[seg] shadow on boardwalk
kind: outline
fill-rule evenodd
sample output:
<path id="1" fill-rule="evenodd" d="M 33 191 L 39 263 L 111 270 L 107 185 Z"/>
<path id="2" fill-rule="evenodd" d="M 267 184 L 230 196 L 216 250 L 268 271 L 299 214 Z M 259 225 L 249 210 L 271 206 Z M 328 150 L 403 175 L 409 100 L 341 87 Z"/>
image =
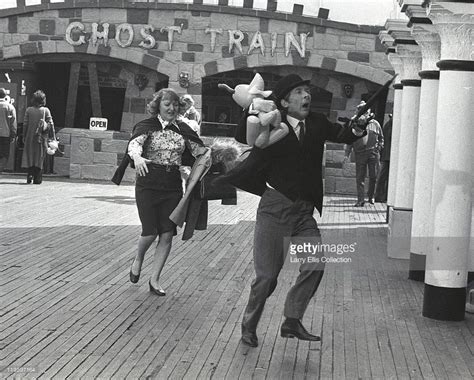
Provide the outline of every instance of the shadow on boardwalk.
<path id="1" fill-rule="evenodd" d="M 254 218 L 258 198 L 241 192 L 238 206 L 224 206 L 211 201 L 209 230 L 196 233 L 192 240 L 186 242 L 176 239 L 162 277 L 168 295 L 162 298 L 150 295 L 147 284 L 152 256 L 148 254 L 139 284 L 133 285 L 127 279 L 140 229 L 134 199 L 134 187 L 48 179 L 40 186 L 18 186 L 24 179 L 5 175 L 1 180 L 0 256 L 1 260 L 0 376 L 23 378 L 125 378 L 188 379 L 312 378 L 375 378 L 454 378 L 471 379 L 474 374 L 474 317 L 466 314 L 466 321 L 453 323 L 435 321 L 421 317 L 423 284 L 407 280 L 407 261 L 386 258 L 385 209 L 379 204 L 359 209 L 351 208 L 354 198 L 327 197 L 323 219 L 318 219 L 324 238 L 357 243 L 357 248 L 347 264 L 328 264 L 323 281 L 305 316 L 304 325 L 322 336 L 322 344 L 280 338 L 279 334 L 284 298 L 299 268 L 288 263 L 282 271 L 276 291 L 268 301 L 258 332 L 260 346 L 252 350 L 240 344 L 240 322 L 253 276 L 252 253 Z"/>

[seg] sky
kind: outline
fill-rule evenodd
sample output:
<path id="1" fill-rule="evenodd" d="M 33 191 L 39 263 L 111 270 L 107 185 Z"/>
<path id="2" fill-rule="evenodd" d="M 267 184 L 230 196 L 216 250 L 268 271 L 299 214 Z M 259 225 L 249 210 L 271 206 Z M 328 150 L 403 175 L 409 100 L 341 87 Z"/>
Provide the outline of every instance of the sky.
<path id="1" fill-rule="evenodd" d="M 384 25 L 388 18 L 398 18 L 402 17 L 399 12 L 398 0 L 308 0 L 278 0 L 278 6 L 279 10 L 290 12 L 292 11 L 294 3 L 304 5 L 305 14 L 316 16 L 320 7 L 329 9 L 329 19 L 337 21 L 349 22 L 354 24 L 373 25 Z"/>
<path id="2" fill-rule="evenodd" d="M 304 14 L 312 16 L 317 16 L 320 7 L 329 9 L 329 19 L 332 20 L 365 25 L 384 25 L 387 18 L 398 18 L 402 17 L 399 12 L 398 0 L 277 0 L 278 7 L 277 10 L 292 13 L 294 3 L 304 5 Z M 7 8 L 16 7 L 16 0 L 0 0 L 0 8 Z M 266 9 L 267 4 L 267 0 L 254 0 L 254 8 Z M 161 2 L 176 3 L 192 3 L 192 0 L 161 0 Z M 242 6 L 244 0 L 229 0 L 229 5 Z M 40 4 L 42 0 L 25 0 L 26 5 L 33 5 Z M 219 0 L 203 0 L 203 4 L 217 4 Z M 55 3 L 64 2 L 64 0 L 50 0 L 51 3 Z"/>

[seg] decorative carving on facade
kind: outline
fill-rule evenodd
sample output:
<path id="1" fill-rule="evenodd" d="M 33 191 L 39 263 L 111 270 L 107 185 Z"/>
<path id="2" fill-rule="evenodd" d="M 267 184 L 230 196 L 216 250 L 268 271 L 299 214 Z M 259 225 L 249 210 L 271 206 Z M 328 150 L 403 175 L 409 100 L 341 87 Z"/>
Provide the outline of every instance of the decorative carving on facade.
<path id="1" fill-rule="evenodd" d="M 188 88 L 190 84 L 190 73 L 185 71 L 181 71 L 183 72 L 180 72 L 179 77 L 178 84 L 179 82 L 180 87 L 184 88 Z"/>
<path id="2" fill-rule="evenodd" d="M 447 9 L 442 5 L 436 3 L 431 6 L 429 16 L 441 38 L 441 60 L 447 60 L 451 59 L 456 60 L 474 60 L 474 14 L 456 14 Z"/>
<path id="3" fill-rule="evenodd" d="M 161 33 L 167 32 L 168 34 L 168 49 L 171 50 L 172 50 L 172 46 L 173 42 L 174 34 L 176 32 L 179 34 L 183 33 L 182 32 L 183 24 L 179 25 L 181 26 L 170 26 L 162 27 L 160 30 Z"/>
<path id="4" fill-rule="evenodd" d="M 78 28 L 79 32 L 83 32 L 85 28 L 83 24 L 80 22 L 75 21 L 77 22 L 74 22 L 70 23 L 66 29 L 65 38 L 68 43 L 73 46 L 78 46 L 86 43 L 85 36 L 80 34 L 77 40 L 73 40 L 73 35 Z"/>
<path id="5" fill-rule="evenodd" d="M 271 34 L 271 55 L 273 58 L 277 44 L 277 38 L 278 34 L 275 32 Z"/>
<path id="6" fill-rule="evenodd" d="M 124 23 L 120 24 L 116 27 L 115 39 L 118 45 L 123 48 L 127 47 L 131 45 L 133 41 L 134 35 L 133 27 L 130 24 Z M 124 42 L 122 39 L 122 34 L 124 35 L 128 35 L 128 39 Z"/>
<path id="7" fill-rule="evenodd" d="M 223 34 L 223 29 L 219 28 L 206 28 L 205 31 L 206 34 L 211 34 L 211 52 L 214 52 L 215 50 L 216 40 L 217 34 Z"/>
<path id="8" fill-rule="evenodd" d="M 420 79 L 418 74 L 421 69 L 421 65 L 422 61 L 421 52 L 420 48 L 416 45 L 397 45 L 397 52 L 401 60 L 403 67 L 401 74 L 401 80 Z"/>
<path id="9" fill-rule="evenodd" d="M 395 72 L 395 73 L 399 75 L 395 78 L 395 83 L 400 83 L 402 78 L 401 77 L 403 68 L 403 64 L 401 59 L 399 55 L 396 53 L 389 53 L 387 57 Z"/>
<path id="10" fill-rule="evenodd" d="M 258 48 L 260 49 L 262 55 L 264 56 L 265 54 L 265 47 L 261 32 L 259 31 L 257 31 L 254 35 L 250 44 L 247 54 L 250 55 L 253 50 L 253 49 Z"/>
<path id="11" fill-rule="evenodd" d="M 288 32 L 286 33 L 285 34 L 285 56 L 288 56 L 290 51 L 291 45 L 293 45 L 296 49 L 301 57 L 304 58 L 305 56 L 306 42 L 307 38 L 310 33 L 300 33 L 300 42 L 297 41 L 293 33 L 292 32 Z"/>
<path id="12" fill-rule="evenodd" d="M 441 42 L 438 34 L 427 30 L 426 28 L 416 25 L 412 28 L 412 34 L 417 42 L 421 49 L 422 57 L 422 70 L 438 70 L 436 64 L 440 59 Z M 427 28 L 434 31 L 434 27 L 432 25 L 428 25 L 432 28 Z"/>
<path id="13" fill-rule="evenodd" d="M 229 45 L 228 50 L 229 54 L 231 54 L 234 46 L 236 46 L 240 53 L 241 54 L 243 54 L 243 50 L 241 42 L 242 42 L 244 38 L 244 34 L 239 30 L 228 30 L 229 40 Z"/>
<path id="14" fill-rule="evenodd" d="M 135 85 L 137 86 L 140 91 L 142 91 L 147 87 L 149 80 L 147 76 L 141 73 L 139 73 L 135 75 L 134 80 Z"/>
<path id="15" fill-rule="evenodd" d="M 139 43 L 139 46 L 145 49 L 153 49 L 156 45 L 156 41 L 154 37 L 150 34 L 156 29 L 151 25 L 146 25 L 140 29 L 140 34 L 143 39 L 144 40 Z"/>
<path id="16" fill-rule="evenodd" d="M 104 46 L 108 46 L 108 41 L 109 25 L 108 23 L 104 23 L 100 26 L 102 26 L 102 31 L 98 31 L 98 23 L 93 23 L 91 24 L 92 28 L 92 31 L 91 42 L 93 46 L 97 45 L 99 39 L 103 39 Z"/>
<path id="17" fill-rule="evenodd" d="M 92 29 L 89 39 L 85 30 L 85 26 L 82 22 L 76 21 L 69 24 L 66 30 L 65 40 L 72 46 L 78 46 L 89 43 L 95 46 L 101 42 L 108 47 L 108 37 L 110 26 L 108 23 L 92 23 Z M 284 43 L 285 55 L 288 56 L 292 47 L 296 50 L 301 57 L 305 58 L 306 42 L 310 33 L 299 33 L 299 40 L 292 31 L 284 34 Z M 131 46 L 135 38 L 134 25 L 127 23 L 123 23 L 116 26 L 115 31 L 115 40 L 120 47 L 125 48 Z M 157 42 L 152 33 L 155 31 L 155 27 L 149 24 L 142 26 L 139 30 L 141 40 L 138 44 L 141 48 L 149 50 L 157 47 Z M 240 30 L 237 29 L 233 30 L 228 30 L 228 51 L 230 55 L 235 47 L 240 54 L 244 55 L 242 43 L 245 37 L 244 33 Z M 246 54 L 249 55 L 253 53 L 256 48 L 264 57 L 266 48 L 264 41 L 263 33 L 257 30 L 252 37 Z M 183 23 L 179 26 L 166 26 L 159 29 L 161 33 L 167 33 L 168 45 L 168 50 L 172 50 L 175 33 L 181 34 L 183 29 Z M 223 29 L 219 28 L 207 28 L 203 31 L 210 36 L 211 42 L 210 46 L 213 53 L 215 50 L 218 34 L 223 34 Z M 271 56 L 274 56 L 277 47 L 278 35 L 277 31 L 270 34 L 271 48 Z M 98 30 L 101 25 L 102 31 Z"/>

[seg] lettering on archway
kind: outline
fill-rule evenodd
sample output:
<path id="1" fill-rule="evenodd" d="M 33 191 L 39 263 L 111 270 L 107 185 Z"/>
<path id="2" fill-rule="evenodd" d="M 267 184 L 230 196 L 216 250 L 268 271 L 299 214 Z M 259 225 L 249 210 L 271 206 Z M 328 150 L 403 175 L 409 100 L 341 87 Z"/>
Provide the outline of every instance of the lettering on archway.
<path id="1" fill-rule="evenodd" d="M 69 24 L 66 30 L 65 38 L 68 43 L 73 46 L 78 46 L 89 43 L 95 46 L 101 42 L 107 47 L 109 43 L 108 35 L 111 24 L 105 22 L 101 24 L 95 23 L 91 24 L 90 38 L 86 37 L 85 25 L 78 20 Z M 233 30 L 231 29 L 227 31 L 227 41 L 229 53 L 236 49 L 242 54 L 249 55 L 256 51 L 265 56 L 267 49 L 264 42 L 263 33 L 257 30 L 253 35 L 247 51 L 245 53 L 242 44 L 244 33 L 240 30 Z M 184 26 L 165 26 L 158 28 L 149 24 L 142 27 L 139 32 L 140 42 L 137 44 L 144 49 L 152 49 L 156 47 L 157 43 L 156 38 L 152 35 L 154 31 L 159 29 L 160 33 L 167 33 L 168 50 L 172 50 L 176 34 L 180 35 Z M 284 32 L 284 46 L 285 56 L 289 55 L 293 47 L 303 59 L 305 57 L 306 43 L 309 33 L 300 33 L 298 38 L 291 32 Z M 115 31 L 115 40 L 122 49 L 131 46 L 136 37 L 132 24 L 127 23 L 123 23 L 116 26 Z M 210 40 L 211 51 L 214 52 L 216 47 L 217 41 L 219 35 L 224 35 L 224 30 L 220 28 L 207 28 L 203 31 L 209 36 Z M 270 55 L 274 56 L 277 47 L 278 33 L 274 32 L 269 34 L 270 44 Z"/>

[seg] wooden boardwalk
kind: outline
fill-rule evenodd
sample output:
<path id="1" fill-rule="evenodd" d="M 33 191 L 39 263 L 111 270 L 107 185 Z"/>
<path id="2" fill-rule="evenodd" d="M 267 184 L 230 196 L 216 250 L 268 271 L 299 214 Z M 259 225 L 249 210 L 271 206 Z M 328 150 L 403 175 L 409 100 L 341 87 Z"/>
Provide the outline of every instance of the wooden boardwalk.
<path id="1" fill-rule="evenodd" d="M 386 258 L 385 208 L 380 204 L 359 209 L 351 207 L 355 200 L 347 197 L 326 197 L 324 218 L 318 220 L 326 240 L 357 244 L 350 263 L 328 263 L 323 281 L 305 316 L 304 325 L 322 337 L 322 342 L 312 343 L 280 338 L 279 334 L 284 299 L 298 268 L 289 262 L 282 271 L 276 291 L 269 299 L 258 329 L 259 347 L 253 349 L 240 345 L 240 322 L 253 276 L 252 255 L 253 231 L 257 197 L 240 192 L 238 206 L 222 206 L 217 201 L 210 202 L 210 224 L 208 230 L 197 232 L 192 240 L 184 242 L 177 238 L 162 277 L 167 297 L 156 297 L 149 293 L 147 284 L 152 256 L 148 253 L 138 285 L 129 283 L 128 274 L 140 229 L 134 199 L 133 187 L 47 178 L 41 186 L 23 184 L 23 177 L 3 175 L 0 179 L 0 269 L 1 299 L 0 322 L 0 378 L 80 379 L 278 379 L 472 379 L 474 375 L 474 315 L 467 314 L 464 322 L 441 322 L 421 317 L 423 284 L 407 280 L 407 261 Z"/>

